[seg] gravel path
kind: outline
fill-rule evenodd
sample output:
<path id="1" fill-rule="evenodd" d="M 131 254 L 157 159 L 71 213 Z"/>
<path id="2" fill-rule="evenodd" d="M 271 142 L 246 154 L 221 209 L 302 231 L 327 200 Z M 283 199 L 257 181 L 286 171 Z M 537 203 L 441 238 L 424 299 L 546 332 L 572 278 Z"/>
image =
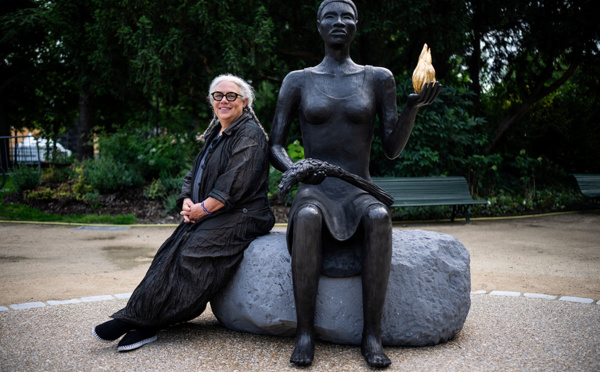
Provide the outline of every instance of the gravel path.
<path id="1" fill-rule="evenodd" d="M 293 338 L 281 338 L 236 332 L 220 326 L 210 310 L 195 320 L 160 332 L 158 341 L 130 353 L 117 353 L 116 343 L 102 344 L 91 335 L 92 326 L 108 320 L 108 316 L 125 305 L 127 296 L 112 295 L 101 301 L 92 296 L 133 290 L 144 274 L 158 246 L 172 231 L 172 227 L 136 227 L 120 230 L 0 223 L 0 371 L 280 371 L 305 369 L 312 371 L 369 371 L 357 347 L 318 342 L 315 361 L 310 368 L 297 368 L 288 363 L 294 344 Z M 438 231 L 456 236 L 471 252 L 472 306 L 463 329 L 453 341 L 432 347 L 413 348 L 387 347 L 386 351 L 393 363 L 388 371 L 600 371 L 600 216 L 597 212 L 504 220 L 474 220 L 473 225 L 440 223 L 406 224 L 395 228 Z M 554 299 L 525 297 L 524 292 L 544 293 Z M 563 296 L 579 296 L 565 301 Z"/>
<path id="2" fill-rule="evenodd" d="M 249 334 L 231 331 L 220 326 L 210 310 L 195 320 L 160 332 L 159 340 L 131 353 L 117 353 L 116 343 L 106 344 L 96 341 L 91 334 L 91 327 L 106 320 L 108 315 L 125 305 L 124 298 L 103 301 L 68 304 L 26 309 L 0 311 L 0 371 L 123 371 L 272 371 L 299 370 L 287 362 L 293 347 L 293 339 Z M 411 348 L 387 347 L 386 351 L 393 363 L 389 371 L 409 370 L 414 371 L 499 371 L 516 370 L 553 371 L 600 371 L 600 305 L 596 303 L 589 304 L 534 298 L 472 294 L 472 306 L 463 330 L 452 341 L 432 347 Z M 315 361 L 308 371 L 366 371 L 370 369 L 363 360 L 358 347 L 318 342 Z"/>

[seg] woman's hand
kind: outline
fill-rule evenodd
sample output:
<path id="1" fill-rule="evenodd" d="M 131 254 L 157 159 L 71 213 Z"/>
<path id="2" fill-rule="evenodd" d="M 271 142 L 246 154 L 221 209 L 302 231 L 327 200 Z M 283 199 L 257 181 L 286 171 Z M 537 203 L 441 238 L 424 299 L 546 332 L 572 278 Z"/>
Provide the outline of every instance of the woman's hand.
<path id="1" fill-rule="evenodd" d="M 182 210 L 180 213 L 184 218 L 184 222 L 189 223 L 194 223 L 206 216 L 224 207 L 224 204 L 216 199 L 209 197 L 204 202 L 204 209 L 201 203 L 194 204 L 192 200 L 189 198 L 184 199 L 182 206 Z"/>
<path id="2" fill-rule="evenodd" d="M 184 218 L 184 222 L 188 223 L 192 222 L 191 223 L 195 222 L 195 219 L 193 222 L 190 218 L 190 215 L 192 211 L 192 208 L 194 205 L 193 201 L 189 198 L 185 198 L 182 205 L 182 210 L 180 213 Z"/>
<path id="3" fill-rule="evenodd" d="M 411 107 L 416 108 L 427 105 L 431 104 L 436 99 L 440 92 L 442 85 L 438 82 L 425 83 L 422 91 L 418 94 L 410 94 L 408 97 L 407 104 Z"/>
<path id="4" fill-rule="evenodd" d="M 187 205 L 187 210 L 183 210 L 186 206 L 185 201 L 184 204 L 180 213 L 184 218 L 184 222 L 189 223 L 194 223 L 198 221 L 203 215 L 204 214 L 200 203 L 194 204 L 192 203 Z"/>

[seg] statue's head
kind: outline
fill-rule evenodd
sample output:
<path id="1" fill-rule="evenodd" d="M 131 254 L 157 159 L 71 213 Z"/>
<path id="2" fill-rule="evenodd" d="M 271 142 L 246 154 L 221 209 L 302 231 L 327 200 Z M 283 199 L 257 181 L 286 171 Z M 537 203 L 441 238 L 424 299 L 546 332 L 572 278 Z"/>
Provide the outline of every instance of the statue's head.
<path id="1" fill-rule="evenodd" d="M 354 3 L 350 0 L 324 0 L 319 7 L 317 17 L 317 28 L 325 43 L 329 45 L 349 45 L 352 41 L 356 33 L 357 20 L 357 9 Z"/>
<path id="2" fill-rule="evenodd" d="M 318 9 L 317 18 L 319 20 L 321 19 L 323 11 L 324 8 L 329 4 L 337 2 L 341 3 L 345 3 L 347 4 L 353 9 L 354 13 L 355 19 L 358 20 L 358 14 L 356 6 L 351 0 L 324 0 L 320 5 Z"/>

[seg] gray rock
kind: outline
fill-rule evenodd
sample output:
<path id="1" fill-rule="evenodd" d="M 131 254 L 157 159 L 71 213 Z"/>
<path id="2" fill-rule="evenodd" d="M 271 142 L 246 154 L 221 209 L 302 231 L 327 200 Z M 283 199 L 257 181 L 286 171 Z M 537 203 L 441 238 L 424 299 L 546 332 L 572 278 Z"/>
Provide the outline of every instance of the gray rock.
<path id="1" fill-rule="evenodd" d="M 446 234 L 417 230 L 394 231 L 392 263 L 382 322 L 382 338 L 384 345 L 409 346 L 434 345 L 452 338 L 462 329 L 470 307 L 470 255 L 458 239 Z M 211 303 L 213 313 L 224 326 L 230 329 L 260 334 L 284 336 L 294 336 L 296 320 L 291 273 L 291 258 L 287 250 L 284 232 L 273 232 L 255 240 L 246 251 L 244 258 L 237 273 L 229 284 Z M 322 276 L 319 283 L 315 324 L 317 336 L 323 340 L 335 343 L 360 345 L 363 321 L 362 310 L 362 293 L 360 276 L 345 278 L 333 278 Z"/>

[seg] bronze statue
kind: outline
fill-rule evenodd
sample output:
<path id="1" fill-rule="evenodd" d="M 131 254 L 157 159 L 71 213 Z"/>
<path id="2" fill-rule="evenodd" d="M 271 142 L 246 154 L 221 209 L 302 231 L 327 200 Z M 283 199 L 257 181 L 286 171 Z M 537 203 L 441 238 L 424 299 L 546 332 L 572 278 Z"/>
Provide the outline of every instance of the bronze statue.
<path id="1" fill-rule="evenodd" d="M 386 156 L 392 159 L 400 154 L 408 140 L 419 107 L 433 103 L 442 86 L 433 82 L 427 83 L 419 94 L 409 95 L 405 106 L 399 117 L 397 113 L 396 85 L 392 73 L 385 68 L 359 65 L 352 61 L 348 52 L 357 28 L 357 8 L 351 0 L 326 0 L 321 3 L 318 12 L 317 28 L 324 42 L 325 56 L 322 62 L 314 67 L 289 73 L 283 81 L 279 95 L 271 134 L 270 153 L 273 166 L 283 172 L 295 172 L 295 165 L 286 152 L 286 141 L 293 118 L 298 115 L 303 138 L 305 157 L 324 161 L 370 182 L 369 159 L 376 115 L 380 118 L 380 134 Z M 313 361 L 315 343 L 314 320 L 318 282 L 321 274 L 338 277 L 362 274 L 364 323 L 361 350 L 368 364 L 375 367 L 387 367 L 392 363 L 384 352 L 381 341 L 381 319 L 390 269 L 392 248 L 391 235 L 392 224 L 388 208 L 371 194 L 339 178 L 327 177 L 323 172 L 313 172 L 302 179 L 291 209 L 286 241 L 292 256 L 292 272 L 297 318 L 296 346 L 289 361 L 298 365 L 308 365 Z"/>

